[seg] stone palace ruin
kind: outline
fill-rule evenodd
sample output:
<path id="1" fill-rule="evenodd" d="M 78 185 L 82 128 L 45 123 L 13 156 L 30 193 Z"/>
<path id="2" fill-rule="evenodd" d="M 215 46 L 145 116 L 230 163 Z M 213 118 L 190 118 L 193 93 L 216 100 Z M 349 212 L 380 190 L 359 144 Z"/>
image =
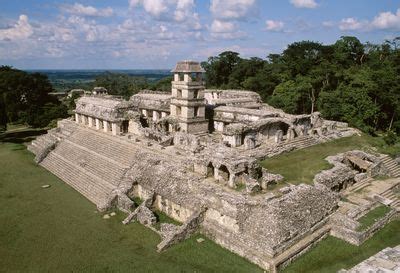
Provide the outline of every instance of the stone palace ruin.
<path id="1" fill-rule="evenodd" d="M 249 91 L 205 89 L 202 77 L 204 72 L 199 63 L 191 61 L 178 62 L 173 72 L 172 89 L 170 93 L 144 90 L 131 97 L 129 101 L 104 94 L 84 95 L 77 100 L 74 118 L 59 121 L 58 127 L 39 137 L 29 147 L 39 164 L 59 177 L 95 204 L 100 212 L 115 207 L 129 214 L 124 222 L 139 221 L 160 234 L 162 240 L 157 249 L 161 251 L 199 231 L 224 247 L 267 270 L 274 271 L 290 262 L 328 234 L 357 243 L 358 235 L 352 233 L 356 219 L 378 205 L 377 201 L 370 201 L 367 207 L 351 205 L 345 210 L 346 202 L 340 201 L 341 193 L 350 187 L 370 185 L 365 181 L 378 174 L 399 175 L 398 171 L 389 159 L 356 152 L 332 158 L 334 168 L 316 176 L 314 183 L 279 187 L 280 175 L 271 173 L 261 167 L 258 162 L 271 156 L 358 133 L 344 123 L 324 120 L 318 112 L 307 115 L 291 115 L 263 103 L 257 93 Z M 183 225 L 161 224 L 159 231 L 152 226 L 157 220 L 152 211 L 159 210 Z M 139 198 L 144 201 L 136 207 L 132 198 Z M 387 197 L 386 202 L 396 202 Z"/>

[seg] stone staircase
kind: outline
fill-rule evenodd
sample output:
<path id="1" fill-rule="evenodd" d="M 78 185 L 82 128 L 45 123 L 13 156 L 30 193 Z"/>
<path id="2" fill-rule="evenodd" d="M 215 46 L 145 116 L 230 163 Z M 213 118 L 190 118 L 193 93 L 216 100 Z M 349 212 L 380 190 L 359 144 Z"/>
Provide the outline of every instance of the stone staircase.
<path id="1" fill-rule="evenodd" d="M 370 177 L 366 177 L 368 178 L 362 180 L 362 181 L 356 183 L 350 187 L 347 191 L 349 193 L 353 193 L 358 191 L 370 185 L 373 180 L 374 182 L 374 179 Z"/>
<path id="2" fill-rule="evenodd" d="M 27 146 L 27 149 L 36 155 L 41 151 L 45 149 L 56 142 L 60 139 L 59 132 L 58 134 L 54 128 L 53 130 L 49 130 L 48 133 L 43 135 L 39 136 L 34 140 Z"/>
<path id="3" fill-rule="evenodd" d="M 393 177 L 400 177 L 400 168 L 399 164 L 390 157 L 391 156 L 386 155 L 382 155 L 381 157 L 384 165 L 386 166 L 389 171 L 389 174 Z"/>
<path id="4" fill-rule="evenodd" d="M 285 143 L 284 145 L 290 144 L 296 147 L 296 149 L 301 149 L 309 147 L 320 143 L 314 138 L 310 136 L 303 136 L 294 139 L 291 141 Z"/>
<path id="5" fill-rule="evenodd" d="M 70 129 L 65 131 L 62 127 L 56 132 L 52 133 L 50 137 L 60 138 L 55 148 L 43 160 L 40 164 L 82 194 L 97 206 L 99 210 L 103 210 L 109 206 L 122 179 L 132 162 L 137 159 L 137 149 L 128 143 L 119 142 L 115 137 L 106 135 L 102 136 L 98 132 L 70 124 L 69 123 Z M 40 145 L 42 140 L 40 139 L 35 145 Z"/>
<path id="6" fill-rule="evenodd" d="M 41 162 L 41 166 L 42 166 L 57 176 L 76 190 L 82 194 L 88 199 L 99 207 L 108 202 L 111 193 L 113 188 L 110 184 L 103 180 L 93 175 L 77 165 L 67 160 L 61 156 L 56 153 L 52 152 Z"/>
<path id="7" fill-rule="evenodd" d="M 124 166 L 129 166 L 132 161 L 135 157 L 135 150 L 132 150 L 132 146 L 127 143 L 124 143 L 117 141 L 116 137 L 109 136 L 105 135 L 98 135 L 104 133 L 99 133 L 94 131 L 83 128 L 79 128 L 76 132 L 69 137 L 68 140 L 81 146 L 88 150 L 93 151 L 102 156 L 110 159 L 114 161 L 119 163 Z"/>
<path id="8" fill-rule="evenodd" d="M 386 199 L 390 201 L 389 204 L 389 206 L 394 208 L 397 212 L 400 212 L 400 200 L 399 196 L 398 196 L 394 193 L 393 188 L 391 188 L 380 194 L 380 196 L 385 198 Z"/>

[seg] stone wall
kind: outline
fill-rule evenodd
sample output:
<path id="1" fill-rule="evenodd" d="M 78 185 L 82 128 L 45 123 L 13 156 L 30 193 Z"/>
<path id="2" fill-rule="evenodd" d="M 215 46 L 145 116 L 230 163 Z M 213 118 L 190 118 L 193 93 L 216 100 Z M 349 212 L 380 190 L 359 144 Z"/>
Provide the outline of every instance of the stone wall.
<path id="1" fill-rule="evenodd" d="M 373 225 L 362 231 L 357 231 L 354 225 L 343 223 L 336 223 L 333 221 L 332 229 L 330 234 L 333 236 L 346 241 L 354 245 L 358 246 L 365 242 L 366 240 L 370 238 L 378 231 L 394 218 L 399 216 L 398 215 L 395 210 L 391 210 L 391 211 L 381 218 L 376 221 Z"/>

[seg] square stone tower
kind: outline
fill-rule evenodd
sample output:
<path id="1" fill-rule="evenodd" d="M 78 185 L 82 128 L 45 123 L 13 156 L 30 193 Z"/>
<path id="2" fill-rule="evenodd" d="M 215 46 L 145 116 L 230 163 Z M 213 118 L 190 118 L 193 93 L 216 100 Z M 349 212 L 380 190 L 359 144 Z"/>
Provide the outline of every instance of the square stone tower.
<path id="1" fill-rule="evenodd" d="M 170 107 L 171 115 L 179 120 L 180 129 L 181 131 L 193 134 L 199 134 L 208 132 L 208 122 L 205 118 L 205 113 L 204 84 L 202 76 L 205 71 L 198 62 L 190 61 L 182 61 L 177 63 L 176 67 L 172 71 L 174 74 L 174 78 L 172 82 L 172 97 Z"/>

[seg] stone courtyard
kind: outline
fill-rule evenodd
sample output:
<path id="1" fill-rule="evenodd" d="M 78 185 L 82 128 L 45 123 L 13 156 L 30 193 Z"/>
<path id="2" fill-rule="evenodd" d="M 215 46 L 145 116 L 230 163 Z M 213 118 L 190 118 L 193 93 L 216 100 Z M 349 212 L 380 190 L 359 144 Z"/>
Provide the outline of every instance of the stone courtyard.
<path id="1" fill-rule="evenodd" d="M 109 95 L 101 88 L 96 94 L 82 96 L 76 102 L 75 116 L 58 122 L 58 127 L 33 141 L 29 148 L 35 155 L 36 162 L 59 177 L 95 204 L 100 211 L 116 207 L 128 214 L 123 224 L 137 221 L 159 233 L 162 239 L 156 250 L 161 251 L 187 238 L 196 231 L 204 234 L 219 244 L 265 269 L 273 272 L 286 265 L 329 234 L 358 245 L 399 214 L 400 204 L 398 196 L 400 169 L 395 161 L 384 155 L 353 151 L 327 158 L 334 168 L 316 174 L 313 185 L 300 184 L 270 190 L 270 186 L 279 184 L 283 177 L 260 167 L 259 161 L 287 152 L 359 133 L 344 123 L 323 119 L 317 111 L 308 115 L 292 115 L 263 103 L 259 95 L 250 91 L 204 89 L 203 70 L 198 62 L 182 61 L 171 71 L 174 75 L 171 92 L 143 90 L 126 101 Z M 390 210 L 384 217 L 362 232 L 357 230 L 361 218 L 380 205 L 388 206 Z M 159 231 L 153 227 L 156 221 L 153 210 L 161 211 L 183 225 L 161 224 Z M 132 198 L 139 198 L 143 201 L 139 206 L 135 206 Z M 387 176 L 387 180 L 374 179 L 381 176 Z"/>

